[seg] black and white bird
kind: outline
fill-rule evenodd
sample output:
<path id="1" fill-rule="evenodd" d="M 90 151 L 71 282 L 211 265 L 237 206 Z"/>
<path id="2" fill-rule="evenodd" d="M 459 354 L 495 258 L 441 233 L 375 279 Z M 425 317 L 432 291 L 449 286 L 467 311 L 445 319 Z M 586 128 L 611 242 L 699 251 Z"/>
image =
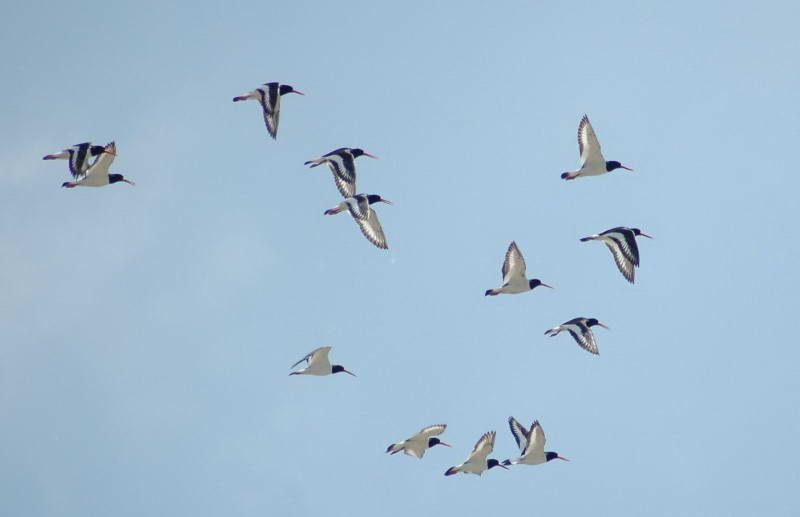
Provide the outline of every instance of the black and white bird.
<path id="1" fill-rule="evenodd" d="M 307 363 L 307 367 L 303 369 L 290 373 L 289 375 L 310 375 L 323 376 L 343 372 L 354 376 L 356 375 L 347 370 L 342 365 L 331 365 L 328 356 L 331 346 L 326 346 L 315 349 L 290 367 L 294 368 L 305 360 Z"/>
<path id="2" fill-rule="evenodd" d="M 308 165 L 312 168 L 322 164 L 327 163 L 332 171 L 336 186 L 343 197 L 349 198 L 354 196 L 356 189 L 356 180 L 355 157 L 366 156 L 377 160 L 377 156 L 372 155 L 358 148 L 340 148 L 326 154 L 315 160 L 307 161 L 303 164 Z"/>
<path id="3" fill-rule="evenodd" d="M 44 156 L 42 160 L 49 160 L 64 159 L 68 160 L 69 170 L 73 177 L 77 179 L 82 177 L 88 170 L 92 162 L 91 158 L 99 156 L 102 153 L 106 152 L 106 147 L 98 145 L 93 145 L 89 142 L 84 142 L 63 150 L 62 152 Z"/>
<path id="4" fill-rule="evenodd" d="M 588 117 L 585 114 L 579 125 L 578 132 L 578 139 L 580 155 L 580 167 L 577 171 L 565 172 L 561 175 L 561 179 L 570 180 L 585 176 L 592 176 L 605 174 L 619 168 L 622 168 L 630 171 L 634 171 L 617 161 L 606 161 L 602 155 L 601 148 Z"/>
<path id="5" fill-rule="evenodd" d="M 392 455 L 402 451 L 406 454 L 421 459 L 424 455 L 426 450 L 437 445 L 452 447 L 435 436 L 444 433 L 447 426 L 443 423 L 426 427 L 414 435 L 404 441 L 392 444 L 386 448 L 386 452 Z"/>
<path id="6" fill-rule="evenodd" d="M 104 150 L 87 170 L 84 175 L 76 177 L 76 181 L 63 183 L 61 187 L 72 188 L 80 186 L 91 187 L 99 187 L 119 182 L 124 182 L 134 186 L 136 184 L 131 181 L 124 178 L 122 174 L 109 174 L 109 169 L 116 155 L 116 147 L 114 141 L 105 146 Z"/>
<path id="7" fill-rule="evenodd" d="M 622 274 L 630 283 L 634 283 L 635 272 L 634 268 L 639 266 L 640 260 L 638 246 L 635 237 L 640 236 L 651 238 L 651 236 L 644 233 L 639 228 L 615 227 L 604 232 L 579 239 L 583 242 L 594 240 L 598 240 L 604 242 L 611 252 L 615 262 L 619 270 Z"/>
<path id="8" fill-rule="evenodd" d="M 537 279 L 528 280 L 526 277 L 526 265 L 523 257 L 516 243 L 512 241 L 506 253 L 504 262 L 501 269 L 503 284 L 500 288 L 485 290 L 485 296 L 495 296 L 501 294 L 516 294 L 532 290 L 538 286 L 553 288 Z"/>
<path id="9" fill-rule="evenodd" d="M 347 209 L 366 238 L 377 247 L 383 249 L 388 249 L 388 244 L 376 212 L 369 206 L 374 203 L 379 202 L 393 204 L 379 195 L 369 194 L 359 194 L 352 197 L 347 198 L 336 206 L 323 212 L 326 215 L 335 215 Z"/>
<path id="10" fill-rule="evenodd" d="M 252 100 L 260 101 L 267 130 L 270 136 L 275 140 L 277 134 L 279 121 L 281 96 L 290 93 L 295 93 L 300 95 L 304 95 L 302 92 L 295 90 L 292 86 L 278 83 L 277 81 L 264 84 L 260 87 L 244 95 L 233 98 L 233 102 Z"/>
<path id="11" fill-rule="evenodd" d="M 566 458 L 559 456 L 557 452 L 550 451 L 544 452 L 545 440 L 545 435 L 541 426 L 537 420 L 534 421 L 529 430 L 527 430 L 513 417 L 509 417 L 508 421 L 511 432 L 519 448 L 521 456 L 513 460 L 509 459 L 502 461 L 503 465 L 509 466 L 514 464 L 537 465 L 548 462 L 554 459 L 559 459 L 565 461 L 570 461 Z"/>
<path id="12" fill-rule="evenodd" d="M 498 460 L 487 457 L 493 451 L 496 435 L 495 430 L 484 434 L 478 441 L 466 461 L 461 464 L 452 467 L 447 470 L 444 475 L 448 476 L 460 473 L 468 473 L 480 475 L 487 470 L 496 467 L 508 468 L 500 463 Z"/>
<path id="13" fill-rule="evenodd" d="M 597 325 L 609 329 L 606 325 L 594 318 L 578 317 L 563 323 L 559 326 L 546 331 L 545 335 L 553 337 L 564 331 L 568 331 L 576 341 L 580 347 L 596 355 L 599 354 L 598 348 L 591 327 Z"/>

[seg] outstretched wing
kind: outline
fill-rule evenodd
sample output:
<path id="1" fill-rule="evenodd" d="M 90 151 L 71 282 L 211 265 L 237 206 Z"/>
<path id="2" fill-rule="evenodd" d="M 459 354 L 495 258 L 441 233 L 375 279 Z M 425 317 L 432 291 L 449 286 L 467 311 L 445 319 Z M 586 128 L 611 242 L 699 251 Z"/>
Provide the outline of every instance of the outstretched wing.
<path id="1" fill-rule="evenodd" d="M 367 218 L 358 217 L 349 203 L 348 208 L 366 239 L 377 247 L 383 249 L 388 249 L 388 245 L 376 212 L 369 206 L 365 206 Z"/>
<path id="2" fill-rule="evenodd" d="M 333 347 L 329 346 L 325 346 L 316 349 L 305 356 L 292 365 L 290 368 L 294 368 L 295 367 L 304 361 L 308 361 L 309 366 L 310 365 L 321 360 L 327 360 L 329 351 Z"/>
<path id="3" fill-rule="evenodd" d="M 477 442 L 467 462 L 478 462 L 480 461 L 485 462 L 488 456 L 492 451 L 494 446 L 496 433 L 492 431 L 484 434 Z"/>
<path id="4" fill-rule="evenodd" d="M 536 455 L 540 455 L 544 453 L 544 448 L 546 439 L 542 428 L 537 419 L 535 420 L 532 425 L 528 433 L 531 438 L 526 449 L 522 452 L 523 456 L 534 454 Z"/>
<path id="5" fill-rule="evenodd" d="M 524 452 L 528 445 L 528 438 L 529 440 L 528 431 L 513 417 L 509 417 L 508 421 L 511 432 L 516 442 L 521 453 Z"/>
<path id="6" fill-rule="evenodd" d="M 512 241 L 506 253 L 504 262 L 501 271 L 503 279 L 503 284 L 508 283 L 512 277 L 521 276 L 524 278 L 526 270 L 526 265 L 523 257 L 514 240 Z"/>
<path id="7" fill-rule="evenodd" d="M 589 327 L 574 325 L 570 325 L 566 328 L 581 348 L 593 354 L 598 355 L 599 353 L 598 348 L 593 333 Z"/>
<path id="8" fill-rule="evenodd" d="M 326 158 L 334 177 L 335 184 L 342 195 L 346 198 L 351 197 L 355 194 L 356 188 L 356 175 L 354 159 L 348 148 L 344 148 L 331 152 L 324 156 Z"/>
<path id="9" fill-rule="evenodd" d="M 582 168 L 589 164 L 601 164 L 605 167 L 605 161 L 602 155 L 600 145 L 598 140 L 587 115 L 584 115 L 580 122 L 578 130 L 578 139 L 580 155 L 580 164 Z"/>
<path id="10" fill-rule="evenodd" d="M 439 435 L 443 433 L 447 427 L 446 424 L 435 424 L 437 425 L 432 425 L 424 428 L 417 434 L 422 437 L 427 441 L 431 437 Z"/>
<path id="11" fill-rule="evenodd" d="M 278 83 L 267 83 L 257 90 L 260 93 L 259 98 L 262 108 L 265 122 L 269 135 L 275 140 L 279 121 L 280 103 L 279 87 Z"/>

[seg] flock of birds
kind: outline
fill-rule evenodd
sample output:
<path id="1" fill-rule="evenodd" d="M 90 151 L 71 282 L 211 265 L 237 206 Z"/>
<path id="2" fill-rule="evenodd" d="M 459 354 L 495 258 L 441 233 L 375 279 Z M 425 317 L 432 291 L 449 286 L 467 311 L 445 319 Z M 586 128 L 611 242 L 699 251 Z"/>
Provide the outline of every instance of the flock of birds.
<path id="1" fill-rule="evenodd" d="M 304 163 L 312 168 L 325 164 L 329 166 L 337 188 L 344 199 L 337 205 L 325 211 L 326 216 L 348 211 L 368 241 L 380 249 L 388 249 L 387 239 L 372 204 L 391 202 L 376 194 L 356 193 L 356 158 L 363 156 L 378 158 L 358 148 L 340 148 Z M 491 431 L 482 435 L 465 461 L 448 469 L 444 474 L 470 473 L 479 475 L 494 467 L 507 468 L 514 464 L 539 465 L 555 459 L 568 460 L 551 451 L 545 451 L 545 434 L 537 419 L 527 429 L 512 416 L 507 422 L 521 454 L 518 458 L 501 461 L 489 457 L 495 447 L 496 431 Z M 108 172 L 117 154 L 114 141 L 102 147 L 85 141 L 57 153 L 44 156 L 44 160 L 66 159 L 74 181 L 63 182 L 62 187 L 99 187 L 120 182 L 135 185 L 121 174 Z M 609 248 L 617 267 L 627 281 L 634 284 L 635 269 L 640 261 L 636 236 L 651 237 L 637 228 L 617 227 L 579 239 L 583 242 L 600 240 Z M 563 173 L 560 178 L 570 181 L 581 177 L 602 175 L 617 169 L 633 170 L 616 161 L 606 161 L 588 117 L 584 115 L 578 127 L 580 166 L 577 170 Z M 508 248 L 501 270 L 502 286 L 485 291 L 486 296 L 524 293 L 540 286 L 553 288 L 538 279 L 527 279 L 525 259 L 515 241 Z M 276 140 L 279 123 L 281 96 L 291 93 L 305 95 L 288 85 L 270 81 L 244 95 L 233 97 L 234 102 L 253 100 L 260 102 L 268 135 Z M 385 452 L 392 455 L 400 452 L 421 459 L 427 450 L 437 445 L 451 446 L 437 438 L 447 429 L 445 424 L 427 426 L 406 440 L 388 446 Z M 596 318 L 577 317 L 546 331 L 545 335 L 553 337 L 564 331 L 568 332 L 581 348 L 593 354 L 599 354 L 592 326 L 608 327 Z M 291 366 L 292 370 L 305 361 L 307 366 L 289 374 L 324 376 L 343 372 L 355 376 L 341 365 L 332 365 L 329 359 L 330 345 L 315 349 Z"/>

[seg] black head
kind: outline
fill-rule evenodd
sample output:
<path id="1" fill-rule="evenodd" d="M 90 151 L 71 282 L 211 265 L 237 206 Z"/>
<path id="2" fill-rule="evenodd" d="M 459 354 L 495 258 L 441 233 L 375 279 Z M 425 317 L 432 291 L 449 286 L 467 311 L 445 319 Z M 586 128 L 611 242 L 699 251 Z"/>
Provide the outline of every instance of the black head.
<path id="1" fill-rule="evenodd" d="M 616 161 L 607 161 L 606 164 L 606 168 L 607 172 L 613 171 L 613 170 L 621 168 L 631 171 L 633 171 L 633 169 L 631 169 L 621 164 L 620 162 Z"/>
<path id="2" fill-rule="evenodd" d="M 364 153 L 363 149 L 357 148 L 353 148 L 355 149 L 351 149 L 351 153 L 353 156 L 355 158 L 363 155 Z"/>
<path id="3" fill-rule="evenodd" d="M 633 232 L 634 236 L 642 236 L 653 239 L 651 238 L 653 237 L 643 232 L 638 228 L 632 228 L 631 231 Z"/>
<path id="4" fill-rule="evenodd" d="M 546 284 L 545 284 L 538 279 L 533 279 L 529 281 L 529 287 L 532 291 L 535 287 L 542 286 L 550 288 L 552 288 L 553 287 Z"/>
<path id="5" fill-rule="evenodd" d="M 591 327 L 599 324 L 599 321 L 595 318 L 590 318 L 586 321 L 586 325 L 589 327 Z"/>
<path id="6" fill-rule="evenodd" d="M 487 470 L 496 467 L 501 467 L 505 469 L 509 469 L 505 465 L 501 464 L 498 460 L 490 458 L 487 462 Z"/>
<path id="7" fill-rule="evenodd" d="M 392 204 L 391 202 L 383 198 L 379 195 L 378 195 L 370 194 L 372 195 L 367 195 L 367 198 L 370 205 L 377 202 L 383 202 L 388 204 Z"/>
<path id="8" fill-rule="evenodd" d="M 280 95 L 284 95 L 288 93 L 295 93 L 300 95 L 304 95 L 303 93 L 296 90 L 291 86 L 289 85 L 280 85 L 279 89 L 279 93 Z"/>
<path id="9" fill-rule="evenodd" d="M 332 365 L 332 374 L 340 373 L 342 372 L 347 373 L 353 376 L 355 376 L 356 375 L 351 372 L 347 371 L 343 366 L 339 365 Z"/>
<path id="10" fill-rule="evenodd" d="M 111 184 L 119 182 L 125 182 L 129 184 L 133 185 L 134 183 L 124 178 L 122 174 L 118 174 L 114 173 L 116 174 L 109 174 L 109 183 Z"/>
<path id="11" fill-rule="evenodd" d="M 436 445 L 442 445 L 450 447 L 449 446 L 449 445 L 443 442 L 439 439 L 435 437 L 433 437 L 428 440 L 428 448 L 430 448 Z"/>
<path id="12" fill-rule="evenodd" d="M 555 459 L 559 459 L 565 461 L 569 461 L 569 460 L 558 455 L 558 453 L 551 451 L 545 452 L 546 456 L 546 461 L 548 462 Z"/>
<path id="13" fill-rule="evenodd" d="M 105 146 L 94 145 L 90 147 L 90 155 L 95 156 L 99 155 L 105 151 Z"/>

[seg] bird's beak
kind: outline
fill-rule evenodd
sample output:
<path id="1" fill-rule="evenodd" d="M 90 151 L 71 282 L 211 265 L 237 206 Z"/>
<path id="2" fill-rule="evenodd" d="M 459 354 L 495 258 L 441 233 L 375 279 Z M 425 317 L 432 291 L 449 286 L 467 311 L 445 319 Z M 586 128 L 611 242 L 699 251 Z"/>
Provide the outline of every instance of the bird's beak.
<path id="1" fill-rule="evenodd" d="M 553 289 L 554 289 L 553 287 L 549 285 L 542 282 L 541 281 L 540 285 L 546 287 Z"/>
<path id="2" fill-rule="evenodd" d="M 569 462 L 570 460 L 566 458 L 560 456 L 556 456 L 556 459 L 558 459 Z"/>
<path id="3" fill-rule="evenodd" d="M 503 463 L 498 463 L 497 466 L 501 467 L 507 470 L 509 470 L 509 468 L 505 465 L 501 464 Z"/>
<path id="4" fill-rule="evenodd" d="M 374 159 L 378 159 L 378 157 L 368 153 L 364 152 L 363 155 L 366 156 L 370 157 Z"/>
<path id="5" fill-rule="evenodd" d="M 627 170 L 632 171 L 634 171 L 634 169 L 630 168 L 620 164 L 620 167 Z"/>
<path id="6" fill-rule="evenodd" d="M 649 235 L 642 232 L 640 232 L 640 236 L 641 235 L 648 238 L 652 239 L 653 237 Z"/>
<path id="7" fill-rule="evenodd" d="M 294 93 L 305 96 L 305 94 L 299 91 L 295 90 L 289 93 Z"/>
<path id="8" fill-rule="evenodd" d="M 394 204 L 390 201 L 385 199 L 381 199 L 381 202 L 383 202 L 387 204 L 393 205 Z"/>
<path id="9" fill-rule="evenodd" d="M 610 328 L 606 325 L 601 322 L 598 321 L 598 325 L 603 327 L 604 328 L 608 330 L 610 330 Z"/>
<path id="10" fill-rule="evenodd" d="M 355 377 L 357 376 L 353 373 L 345 369 L 343 369 L 344 372 L 350 374 L 350 375 Z"/>
<path id="11" fill-rule="evenodd" d="M 122 181 L 134 186 L 135 186 L 135 183 L 129 180 L 125 179 L 122 180 Z"/>
<path id="12" fill-rule="evenodd" d="M 443 445 L 448 447 L 452 447 L 452 446 L 444 442 L 440 441 L 439 440 L 439 445 Z"/>

